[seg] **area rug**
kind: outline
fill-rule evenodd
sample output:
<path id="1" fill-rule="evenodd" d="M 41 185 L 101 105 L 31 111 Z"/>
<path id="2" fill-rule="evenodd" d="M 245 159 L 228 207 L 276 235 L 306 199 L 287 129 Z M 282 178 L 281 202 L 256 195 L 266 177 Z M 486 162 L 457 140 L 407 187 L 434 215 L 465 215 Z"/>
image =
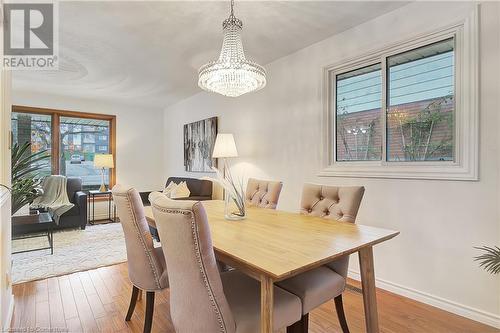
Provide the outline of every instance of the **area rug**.
<path id="1" fill-rule="evenodd" d="M 104 224 L 87 226 L 85 230 L 78 229 L 64 230 L 54 232 L 54 254 L 50 255 L 50 250 L 43 250 L 12 255 L 12 275 L 13 283 L 18 283 L 71 273 L 119 263 L 126 261 L 127 257 L 124 237 L 122 228 L 119 223 Z M 12 245 L 12 252 L 33 248 L 49 246 L 47 237 L 13 240 Z"/>

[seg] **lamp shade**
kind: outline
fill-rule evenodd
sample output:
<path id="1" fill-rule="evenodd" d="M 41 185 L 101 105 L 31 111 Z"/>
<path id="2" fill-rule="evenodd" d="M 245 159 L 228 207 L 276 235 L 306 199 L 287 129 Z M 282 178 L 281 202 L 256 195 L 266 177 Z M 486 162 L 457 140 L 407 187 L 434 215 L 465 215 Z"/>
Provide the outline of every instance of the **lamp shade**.
<path id="1" fill-rule="evenodd" d="M 220 158 L 237 157 L 238 155 L 233 135 L 234 134 L 222 133 L 217 134 L 215 145 L 212 156 L 214 158 Z"/>
<path id="2" fill-rule="evenodd" d="M 94 166 L 98 168 L 114 168 L 113 154 L 96 154 L 94 157 Z"/>

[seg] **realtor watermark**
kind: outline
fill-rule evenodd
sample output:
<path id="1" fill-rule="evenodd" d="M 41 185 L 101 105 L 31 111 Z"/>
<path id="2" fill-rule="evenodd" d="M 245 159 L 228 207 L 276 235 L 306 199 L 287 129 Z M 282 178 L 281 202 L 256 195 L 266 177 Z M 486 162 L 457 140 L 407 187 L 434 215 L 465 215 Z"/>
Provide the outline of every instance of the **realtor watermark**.
<path id="1" fill-rule="evenodd" d="M 3 55 L 2 64 L 4 69 L 17 70 L 58 70 L 58 9 L 57 2 L 31 2 L 17 1 L 3 4 L 4 25 L 3 34 Z"/>

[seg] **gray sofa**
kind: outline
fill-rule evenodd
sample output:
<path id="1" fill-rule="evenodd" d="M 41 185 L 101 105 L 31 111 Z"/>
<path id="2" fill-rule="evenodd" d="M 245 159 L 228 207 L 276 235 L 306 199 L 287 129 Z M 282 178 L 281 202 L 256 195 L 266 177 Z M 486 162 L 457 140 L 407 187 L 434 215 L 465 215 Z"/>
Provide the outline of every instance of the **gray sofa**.
<path id="1" fill-rule="evenodd" d="M 213 185 L 211 181 L 207 180 L 203 180 L 194 178 L 178 177 L 169 177 L 166 182 L 165 187 L 172 181 L 177 184 L 181 182 L 186 181 L 187 186 L 190 191 L 190 196 L 183 198 L 179 198 L 176 200 L 192 200 L 197 201 L 212 200 L 212 193 Z M 145 207 L 150 205 L 148 197 L 151 191 L 147 192 L 140 192 L 141 199 Z M 159 241 L 159 237 L 156 229 L 150 228 L 151 233 L 153 237 Z M 159 190 L 160 192 L 163 190 Z"/>
<path id="2" fill-rule="evenodd" d="M 186 181 L 187 186 L 190 191 L 190 196 L 185 198 L 180 198 L 177 200 L 193 200 L 197 201 L 212 200 L 212 182 L 208 180 L 203 180 L 194 178 L 178 177 L 169 177 L 166 182 L 165 187 L 171 182 L 178 184 L 181 182 Z M 146 192 L 140 192 L 141 200 L 146 207 L 150 205 L 148 197 L 151 191 Z M 159 190 L 160 192 L 163 190 Z"/>

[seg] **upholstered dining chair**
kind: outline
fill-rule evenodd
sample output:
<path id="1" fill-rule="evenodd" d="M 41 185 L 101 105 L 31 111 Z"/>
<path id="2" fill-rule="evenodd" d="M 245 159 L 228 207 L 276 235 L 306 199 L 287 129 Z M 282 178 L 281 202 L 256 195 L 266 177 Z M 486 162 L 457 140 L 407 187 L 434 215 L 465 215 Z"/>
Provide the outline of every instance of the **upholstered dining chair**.
<path id="1" fill-rule="evenodd" d="M 268 181 L 251 178 L 248 181 L 245 196 L 247 205 L 261 207 L 261 208 L 276 209 L 283 183 L 279 181 Z"/>
<path id="2" fill-rule="evenodd" d="M 319 268 L 298 275 L 278 283 L 278 286 L 300 297 L 302 302 L 302 320 L 290 328 L 288 332 L 308 332 L 308 313 L 315 308 L 333 298 L 340 324 L 344 333 L 348 333 L 349 331 L 343 307 L 342 295 L 346 284 L 349 256 L 345 256 Z M 301 214 L 315 216 L 345 222 L 354 223 L 364 194 L 364 187 L 340 187 L 311 184 L 304 184 L 301 202 Z"/>
<path id="3" fill-rule="evenodd" d="M 145 216 L 143 204 L 138 191 L 133 188 L 120 185 L 115 185 L 112 190 L 113 199 L 117 209 L 117 213 L 124 232 L 127 254 L 128 274 L 133 285 L 131 298 L 128 311 L 125 320 L 130 321 L 134 311 L 138 298 L 144 289 L 146 292 L 146 310 L 144 324 L 144 332 L 149 333 L 151 330 L 153 317 L 155 292 L 168 288 L 168 278 L 165 260 L 161 247 L 156 249 L 153 245 L 153 240 Z"/>
<path id="4" fill-rule="evenodd" d="M 206 214 L 202 203 L 193 201 L 174 201 L 157 192 L 149 195 L 155 220 L 163 245 L 163 249 L 169 270 L 170 292 L 170 312 L 175 331 L 179 333 L 254 333 L 260 331 L 260 283 L 236 270 L 219 274 L 212 245 L 211 235 Z M 301 317 L 301 303 L 298 297 L 278 287 L 274 287 L 274 310 L 273 323 L 275 331 L 297 322 Z"/>

